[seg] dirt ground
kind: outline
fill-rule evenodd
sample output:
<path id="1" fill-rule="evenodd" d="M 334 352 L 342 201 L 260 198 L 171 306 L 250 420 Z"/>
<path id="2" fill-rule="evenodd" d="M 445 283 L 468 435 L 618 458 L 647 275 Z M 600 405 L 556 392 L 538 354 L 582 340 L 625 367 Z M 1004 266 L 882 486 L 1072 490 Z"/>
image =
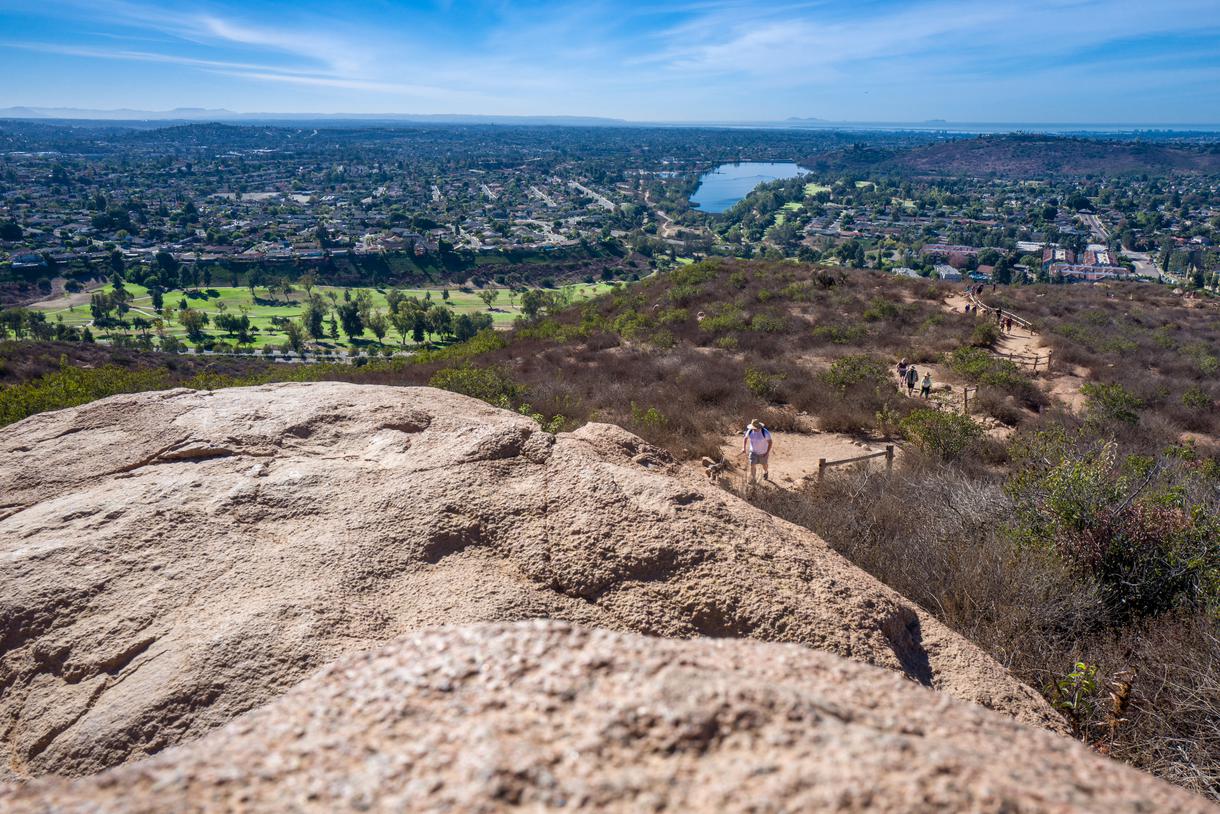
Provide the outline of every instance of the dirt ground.
<path id="1" fill-rule="evenodd" d="M 805 432 L 774 432 L 774 444 L 769 463 L 771 480 L 775 485 L 787 488 L 799 486 L 805 479 L 816 478 L 819 458 L 834 461 L 884 451 L 886 442 L 879 440 L 862 441 L 844 434 L 809 430 Z M 741 453 L 742 441 L 740 436 L 735 435 L 726 439 L 720 450 L 731 468 L 723 475 L 738 485 L 744 484 L 748 478 L 748 457 Z M 885 458 L 877 458 L 860 464 L 866 466 L 885 467 Z M 762 472 L 759 466 L 756 475 L 761 479 Z M 895 455 L 901 455 L 901 450 L 895 447 Z"/>

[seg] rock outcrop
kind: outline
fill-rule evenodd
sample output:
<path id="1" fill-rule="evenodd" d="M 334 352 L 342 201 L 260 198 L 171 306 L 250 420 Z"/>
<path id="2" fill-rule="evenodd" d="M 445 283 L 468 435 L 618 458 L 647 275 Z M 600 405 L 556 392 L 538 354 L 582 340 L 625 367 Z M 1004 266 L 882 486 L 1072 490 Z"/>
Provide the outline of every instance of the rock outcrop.
<path id="1" fill-rule="evenodd" d="M 1104 812 L 1118 814 L 1214 811 L 1203 799 L 1103 758 L 1071 740 L 915 685 L 894 673 L 797 646 L 734 640 L 665 640 L 539 621 L 514 624 L 440 628 L 408 635 L 378 650 L 344 657 L 268 705 L 199 740 L 137 763 L 74 781 L 52 777 L 0 791 L 0 807 L 12 814 L 151 814 L 155 812 L 474 812 L 525 810 L 732 812 Z"/>
<path id="2" fill-rule="evenodd" d="M 0 777 L 92 773 L 191 739 L 277 697 L 323 664 L 426 626 L 545 618 L 667 637 L 740 637 L 797 643 L 889 669 L 962 700 L 973 701 L 1034 725 L 1058 730 L 1063 724 L 1041 697 L 972 645 L 833 552 L 820 539 L 708 485 L 680 479 L 664 454 L 619 428 L 593 424 L 571 434 L 549 435 L 529 419 L 444 390 L 323 383 L 270 385 L 213 392 L 178 390 L 120 396 L 28 419 L 0 430 L 0 740 Z"/>

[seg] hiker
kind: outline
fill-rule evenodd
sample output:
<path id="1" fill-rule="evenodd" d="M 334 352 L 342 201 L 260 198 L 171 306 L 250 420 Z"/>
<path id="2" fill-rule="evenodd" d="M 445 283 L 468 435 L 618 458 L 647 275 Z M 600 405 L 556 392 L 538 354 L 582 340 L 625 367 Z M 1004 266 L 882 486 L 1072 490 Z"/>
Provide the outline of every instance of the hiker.
<path id="1" fill-rule="evenodd" d="M 769 481 L 769 469 L 768 464 L 769 454 L 773 447 L 773 438 L 771 433 L 760 420 L 754 419 L 746 427 L 743 439 L 742 455 L 748 453 L 749 457 L 749 480 L 751 484 L 755 483 L 755 466 L 760 464 L 763 469 L 763 480 Z"/>
<path id="2" fill-rule="evenodd" d="M 1013 329 L 1013 321 L 1011 317 L 1006 317 L 1004 325 L 1005 327 L 1005 332 L 1011 334 Z"/>
<path id="3" fill-rule="evenodd" d="M 932 381 L 930 372 L 925 372 L 925 374 L 921 384 L 921 397 L 924 399 L 929 399 L 932 386 Z"/>
<path id="4" fill-rule="evenodd" d="M 915 385 L 918 380 L 918 373 L 916 368 L 912 365 L 907 369 L 905 378 L 908 394 L 908 396 L 913 396 L 913 393 Z"/>
<path id="5" fill-rule="evenodd" d="M 997 325 L 1002 325 L 1003 312 L 1000 307 L 995 307 L 995 313 L 997 321 Z"/>
<path id="6" fill-rule="evenodd" d="M 905 379 L 908 366 L 907 360 L 904 358 L 900 360 L 897 366 L 897 374 L 900 381 Z"/>

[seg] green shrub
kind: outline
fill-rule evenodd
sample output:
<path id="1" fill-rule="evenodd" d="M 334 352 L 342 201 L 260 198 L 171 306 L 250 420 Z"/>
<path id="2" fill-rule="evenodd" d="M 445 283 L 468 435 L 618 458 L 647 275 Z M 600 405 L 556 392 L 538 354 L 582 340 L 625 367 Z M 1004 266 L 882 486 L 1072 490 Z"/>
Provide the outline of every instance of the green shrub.
<path id="1" fill-rule="evenodd" d="M 888 384 L 890 376 L 888 366 L 877 358 L 867 355 L 851 355 L 835 360 L 827 371 L 821 374 L 824 381 L 831 387 L 841 391 L 857 385 L 864 384 L 882 387 Z"/>
<path id="2" fill-rule="evenodd" d="M 410 357 L 411 362 L 421 364 L 440 362 L 456 361 L 501 349 L 507 346 L 508 342 L 501 332 L 497 332 L 493 329 L 485 329 L 469 340 L 436 350 L 417 352 Z"/>
<path id="3" fill-rule="evenodd" d="M 1031 384 L 1028 378 L 1022 374 L 1016 364 L 1008 360 L 996 358 L 981 348 L 973 347 L 960 347 L 945 357 L 945 363 L 954 371 L 976 383 L 995 386 L 1008 390 L 1020 389 Z"/>
<path id="4" fill-rule="evenodd" d="M 958 459 L 975 444 L 984 438 L 983 428 L 968 417 L 956 413 L 925 408 L 920 408 L 905 416 L 899 424 L 902 434 L 926 452 L 946 461 Z"/>
<path id="5" fill-rule="evenodd" d="M 69 366 L 65 359 L 60 369 L 28 382 L 0 388 L 0 427 L 41 412 L 75 406 L 116 394 L 165 389 L 173 386 L 167 370 L 131 370 L 113 365 L 92 369 Z"/>
<path id="6" fill-rule="evenodd" d="M 647 341 L 654 346 L 659 348 L 666 349 L 673 348 L 677 343 L 675 336 L 670 330 L 662 328 L 654 332 L 648 336 Z"/>
<path id="7" fill-rule="evenodd" d="M 998 343 L 1001 337 L 1001 332 L 999 327 L 994 322 L 985 320 L 977 322 L 972 332 L 970 342 L 971 346 L 978 348 L 992 348 Z"/>
<path id="8" fill-rule="evenodd" d="M 644 431 L 651 431 L 656 432 L 665 429 L 668 425 L 668 418 L 656 407 L 641 408 L 633 400 L 631 404 L 632 422 L 636 427 Z"/>
<path id="9" fill-rule="evenodd" d="M 1197 410 L 1201 410 L 1209 408 L 1212 404 L 1212 400 L 1208 394 L 1200 386 L 1196 384 L 1187 389 L 1183 394 L 1181 398 L 1183 405 L 1189 408 Z"/>
<path id="10" fill-rule="evenodd" d="M 820 325 L 814 328 L 813 334 L 816 338 L 840 345 L 859 344 L 867 335 L 867 328 L 862 325 L 832 325 Z"/>
<path id="11" fill-rule="evenodd" d="M 1134 424 L 1139 422 L 1138 410 L 1144 406 L 1139 399 L 1129 392 L 1120 384 L 1111 384 L 1088 382 L 1081 386 L 1081 392 L 1085 397 L 1087 406 L 1091 419 L 1101 421 L 1117 421 Z"/>
<path id="12" fill-rule="evenodd" d="M 872 321 L 890 320 L 895 318 L 899 315 L 900 311 L 899 307 L 891 300 L 883 298 L 874 298 L 869 305 L 864 311 L 862 316 L 865 320 Z"/>
<path id="13" fill-rule="evenodd" d="M 786 333 L 789 328 L 789 323 L 784 317 L 773 315 L 758 315 L 751 320 L 750 326 L 752 330 L 764 333 Z"/>
<path id="14" fill-rule="evenodd" d="M 774 400 L 778 394 L 779 387 L 785 378 L 783 374 L 769 374 L 755 368 L 747 368 L 744 378 L 747 389 L 752 393 L 760 398 L 770 401 Z"/>
<path id="15" fill-rule="evenodd" d="M 720 333 L 739 332 L 745 330 L 749 327 L 749 320 L 738 306 L 730 304 L 726 304 L 718 307 L 717 312 L 706 317 L 699 325 L 702 330 L 711 333 Z"/>
<path id="16" fill-rule="evenodd" d="M 1186 500 L 1193 470 L 1169 460 L 1130 457 L 1120 465 L 1115 444 L 1072 436 L 1060 428 L 1022 439 L 1012 450 L 1019 469 L 1006 486 L 1017 510 L 1014 534 L 1024 544 L 1051 550 L 1074 570 L 1097 580 L 1105 606 L 1116 624 L 1180 608 L 1214 608 L 1220 600 L 1220 519 L 1212 508 Z"/>
<path id="17" fill-rule="evenodd" d="M 520 399 L 521 389 L 514 384 L 505 371 L 496 367 L 480 367 L 465 365 L 457 368 L 444 368 L 435 372 L 429 380 L 430 386 L 455 392 L 476 398 L 498 406 L 508 406 Z"/>

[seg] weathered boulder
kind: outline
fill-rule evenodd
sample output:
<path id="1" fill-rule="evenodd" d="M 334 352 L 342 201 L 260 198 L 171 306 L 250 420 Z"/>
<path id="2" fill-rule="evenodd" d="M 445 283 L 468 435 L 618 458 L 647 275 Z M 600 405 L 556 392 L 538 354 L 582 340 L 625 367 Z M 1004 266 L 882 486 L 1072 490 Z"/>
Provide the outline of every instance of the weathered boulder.
<path id="1" fill-rule="evenodd" d="M 963 700 L 974 701 L 1040 727 L 1063 726 L 1042 698 L 965 640 L 833 552 L 818 538 L 706 484 L 682 480 L 664 454 L 619 428 L 599 424 L 554 437 L 525 417 L 439 390 L 319 383 L 204 391 L 178 390 L 119 396 L 30 418 L 0 430 L 0 740 L 0 768 L 10 779 L 46 773 L 87 774 L 187 741 L 275 698 L 323 664 L 425 626 L 545 618 L 669 637 L 741 637 L 798 643 L 893 670 Z"/>
<path id="2" fill-rule="evenodd" d="M 1212 812 L 1206 801 L 1092 753 L 1074 741 L 924 688 L 890 672 L 798 646 L 735 640 L 666 640 L 538 621 L 506 625 L 436 628 L 407 635 L 376 651 L 346 656 L 276 700 L 196 742 L 168 750 L 158 756 L 83 779 L 45 778 L 0 792 L 0 807 L 12 814 L 151 814 L 155 812 L 468 812 L 553 810 L 723 812 L 1107 812 Z"/>

